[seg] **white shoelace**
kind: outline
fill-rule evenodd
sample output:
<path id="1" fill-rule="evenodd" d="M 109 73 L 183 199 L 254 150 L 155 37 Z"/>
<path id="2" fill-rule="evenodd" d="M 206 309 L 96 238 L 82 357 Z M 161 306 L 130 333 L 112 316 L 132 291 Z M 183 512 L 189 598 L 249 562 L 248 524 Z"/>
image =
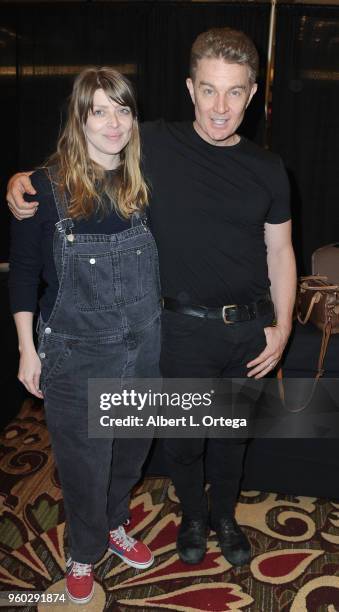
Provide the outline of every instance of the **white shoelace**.
<path id="1" fill-rule="evenodd" d="M 92 570 L 92 564 L 86 564 L 74 561 L 70 558 L 69 558 L 66 564 L 67 568 L 70 568 L 71 573 L 76 577 L 78 577 L 89 576 Z"/>
<path id="2" fill-rule="evenodd" d="M 125 550 L 129 551 L 133 548 L 136 543 L 136 540 L 132 537 L 126 534 L 124 527 L 121 524 L 117 529 L 113 530 L 110 531 L 110 534 L 113 540 L 120 546 Z"/>

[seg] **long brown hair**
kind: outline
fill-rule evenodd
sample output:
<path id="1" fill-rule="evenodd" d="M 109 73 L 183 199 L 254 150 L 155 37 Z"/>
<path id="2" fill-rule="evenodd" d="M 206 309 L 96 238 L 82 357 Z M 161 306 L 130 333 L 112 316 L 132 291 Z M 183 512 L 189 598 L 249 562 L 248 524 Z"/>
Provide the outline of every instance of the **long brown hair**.
<path id="1" fill-rule="evenodd" d="M 148 190 L 140 169 L 140 140 L 135 97 L 131 83 L 124 75 L 109 67 L 89 67 L 81 72 L 75 80 L 68 108 L 68 116 L 66 124 L 57 144 L 57 150 L 47 162 L 59 164 L 60 188 L 68 191 L 70 195 L 69 215 L 74 218 L 88 217 L 96 210 L 106 213 L 115 208 L 125 219 L 135 211 L 143 208 L 147 201 Z M 84 131 L 84 126 L 89 115 L 93 110 L 93 98 L 97 89 L 102 89 L 108 97 L 118 104 L 130 107 L 132 114 L 133 122 L 130 140 L 120 154 L 120 164 L 118 170 L 112 174 L 107 172 L 89 157 Z M 107 194 L 108 198 L 102 198 L 103 193 Z"/>

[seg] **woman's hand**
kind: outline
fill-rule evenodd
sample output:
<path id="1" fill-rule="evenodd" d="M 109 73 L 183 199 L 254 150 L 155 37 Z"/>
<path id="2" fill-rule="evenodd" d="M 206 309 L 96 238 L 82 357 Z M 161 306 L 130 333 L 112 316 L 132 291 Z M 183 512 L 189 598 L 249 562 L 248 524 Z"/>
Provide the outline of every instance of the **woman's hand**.
<path id="1" fill-rule="evenodd" d="M 33 350 L 27 350 L 22 352 L 20 358 L 18 377 L 20 381 L 30 393 L 34 395 L 39 398 L 43 399 L 43 395 L 39 389 L 41 370 L 41 362 L 39 357 L 34 348 Z"/>

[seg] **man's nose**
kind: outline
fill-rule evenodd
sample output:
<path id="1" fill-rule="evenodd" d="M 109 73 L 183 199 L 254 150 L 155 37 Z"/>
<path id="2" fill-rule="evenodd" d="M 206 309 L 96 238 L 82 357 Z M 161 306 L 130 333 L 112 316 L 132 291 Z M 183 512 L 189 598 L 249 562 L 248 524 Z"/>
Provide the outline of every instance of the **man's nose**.
<path id="1" fill-rule="evenodd" d="M 221 115 L 228 111 L 228 104 L 227 97 L 222 95 L 218 95 L 215 100 L 215 104 L 214 111 Z"/>

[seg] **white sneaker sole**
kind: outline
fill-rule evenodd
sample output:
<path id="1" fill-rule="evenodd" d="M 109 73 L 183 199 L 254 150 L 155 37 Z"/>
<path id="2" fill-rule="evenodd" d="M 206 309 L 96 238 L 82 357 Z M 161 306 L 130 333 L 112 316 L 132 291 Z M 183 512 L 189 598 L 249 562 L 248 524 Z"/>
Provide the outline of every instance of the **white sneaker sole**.
<path id="1" fill-rule="evenodd" d="M 147 562 L 143 563 L 133 562 L 128 559 L 123 555 L 110 547 L 109 548 L 109 552 L 117 556 L 128 565 L 137 569 L 146 569 L 151 566 L 154 562 L 154 556 Z"/>
<path id="2" fill-rule="evenodd" d="M 91 592 L 87 597 L 83 598 L 75 598 L 72 596 L 71 595 L 68 590 L 66 586 L 65 590 L 67 595 L 71 602 L 77 604 L 85 604 L 89 602 L 92 598 L 94 594 L 94 584 Z"/>

